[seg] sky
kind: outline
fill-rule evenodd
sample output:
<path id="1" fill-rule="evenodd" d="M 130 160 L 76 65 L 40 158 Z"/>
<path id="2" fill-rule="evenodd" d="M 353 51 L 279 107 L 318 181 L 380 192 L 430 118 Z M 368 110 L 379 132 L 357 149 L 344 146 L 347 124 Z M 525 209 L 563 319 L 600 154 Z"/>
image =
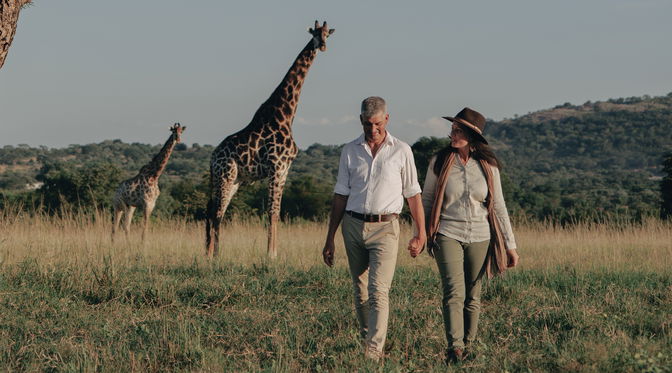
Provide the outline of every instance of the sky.
<path id="1" fill-rule="evenodd" d="M 318 19 L 337 31 L 327 41 L 327 52 L 319 52 L 305 81 L 293 126 L 294 139 L 302 150 L 315 143 L 340 145 L 357 137 L 362 131 L 358 118 L 361 99 L 375 94 L 387 99 L 390 116 L 389 132 L 411 144 L 422 136 L 446 136 L 450 127 L 440 116 L 454 115 L 466 105 L 497 121 L 563 104 L 645 95 L 658 96 L 672 93 L 671 0 L 573 0 L 373 1 L 331 0 L 280 1 L 72 0 L 34 0 L 34 5 L 22 11 L 15 39 L 0 75 L 0 144 L 60 147 L 119 139 L 128 142 L 159 144 L 168 139 L 170 125 L 178 121 L 186 127 L 183 142 L 217 145 L 223 138 L 245 127 L 260 104 L 266 100 L 310 37 L 306 30 Z"/>

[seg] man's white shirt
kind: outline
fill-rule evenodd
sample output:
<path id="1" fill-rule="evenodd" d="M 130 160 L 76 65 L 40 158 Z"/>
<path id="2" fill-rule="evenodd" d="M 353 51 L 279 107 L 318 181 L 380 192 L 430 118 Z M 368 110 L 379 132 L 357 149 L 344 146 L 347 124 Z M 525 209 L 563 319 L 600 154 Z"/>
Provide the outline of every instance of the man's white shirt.
<path id="1" fill-rule="evenodd" d="M 400 213 L 402 209 L 404 198 L 408 198 L 422 192 L 417 179 L 417 174 L 412 151 L 409 145 L 391 135 L 388 130 L 384 141 L 374 158 L 363 134 L 355 140 L 345 145 L 341 154 L 338 175 L 334 193 L 348 196 L 346 210 L 364 214 L 385 214 Z"/>

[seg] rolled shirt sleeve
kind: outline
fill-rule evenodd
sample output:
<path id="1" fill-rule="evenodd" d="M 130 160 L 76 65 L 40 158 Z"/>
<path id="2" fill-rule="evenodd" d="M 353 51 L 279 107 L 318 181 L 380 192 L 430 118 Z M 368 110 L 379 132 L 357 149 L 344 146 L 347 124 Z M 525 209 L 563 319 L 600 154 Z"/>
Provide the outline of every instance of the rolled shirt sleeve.
<path id="1" fill-rule="evenodd" d="M 437 176 L 434 174 L 433 169 L 436 160 L 436 156 L 431 158 L 426 174 L 422 192 L 422 203 L 426 218 L 425 221 L 428 222 L 431 214 L 431 210 L 435 199 Z"/>
<path id="2" fill-rule="evenodd" d="M 411 147 L 406 144 L 404 144 L 405 153 L 404 162 L 401 173 L 402 181 L 402 193 L 405 198 L 409 198 L 421 193 L 421 189 L 419 183 L 418 184 L 417 172 Z"/>
<path id="3" fill-rule="evenodd" d="M 337 180 L 334 190 L 334 193 L 339 195 L 350 196 L 350 180 L 348 160 L 348 155 L 346 151 L 346 146 L 342 150 L 340 158 L 339 165 Z"/>
<path id="4" fill-rule="evenodd" d="M 492 167 L 494 195 L 494 209 L 501 228 L 506 243 L 507 249 L 512 250 L 517 248 L 511 225 L 510 220 L 504 199 L 501 185 L 501 181 L 499 169 L 496 167 Z"/>

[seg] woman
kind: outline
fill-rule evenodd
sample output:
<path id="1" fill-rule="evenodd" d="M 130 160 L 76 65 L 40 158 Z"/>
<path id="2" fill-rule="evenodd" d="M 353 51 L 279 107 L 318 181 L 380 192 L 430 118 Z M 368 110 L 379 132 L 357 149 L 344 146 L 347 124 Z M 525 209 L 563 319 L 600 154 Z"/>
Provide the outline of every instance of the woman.
<path id="1" fill-rule="evenodd" d="M 463 361 L 469 350 L 469 344 L 476 339 L 480 309 L 481 278 L 485 272 L 490 277 L 518 264 L 518 257 L 515 242 L 502 193 L 499 171 L 499 163 L 482 134 L 486 119 L 479 113 L 469 108 L 465 108 L 454 117 L 443 117 L 452 122 L 451 144 L 437 153 L 430 162 L 422 193 L 423 205 L 427 218 L 429 254 L 435 258 L 441 276 L 443 291 L 442 307 L 446 334 L 448 343 L 447 362 Z"/>

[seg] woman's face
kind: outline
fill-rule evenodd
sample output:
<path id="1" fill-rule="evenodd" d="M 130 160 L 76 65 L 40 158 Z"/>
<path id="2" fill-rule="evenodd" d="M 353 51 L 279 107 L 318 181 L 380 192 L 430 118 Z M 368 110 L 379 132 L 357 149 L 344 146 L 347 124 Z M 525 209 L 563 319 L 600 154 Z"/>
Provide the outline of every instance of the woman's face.
<path id="1" fill-rule="evenodd" d="M 460 125 L 453 122 L 450 136 L 451 138 L 451 146 L 458 149 L 469 145 L 470 140 L 468 135 Z"/>

